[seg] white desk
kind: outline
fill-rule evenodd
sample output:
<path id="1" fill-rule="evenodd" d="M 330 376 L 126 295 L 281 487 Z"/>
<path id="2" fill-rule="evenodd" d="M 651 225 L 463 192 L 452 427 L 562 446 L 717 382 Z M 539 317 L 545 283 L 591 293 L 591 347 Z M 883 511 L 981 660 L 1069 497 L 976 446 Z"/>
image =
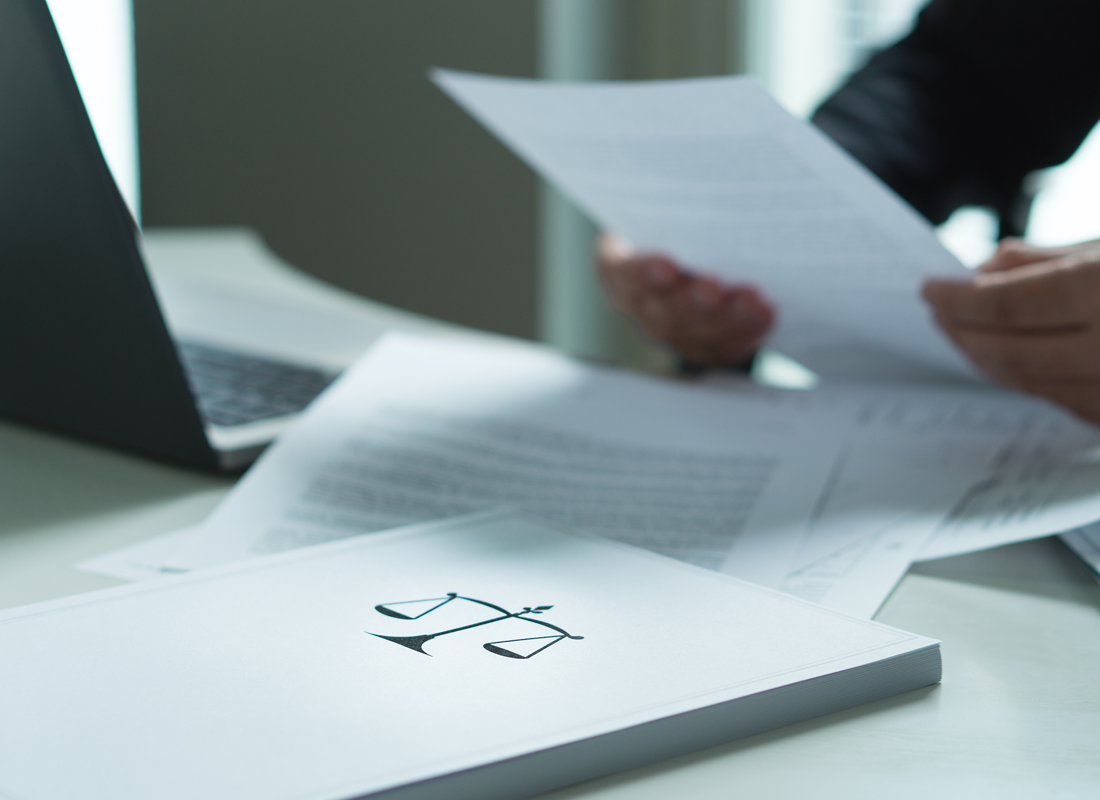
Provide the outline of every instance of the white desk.
<path id="1" fill-rule="evenodd" d="M 1057 541 L 1044 540 L 920 566 L 908 575 L 877 618 L 883 622 L 943 640 L 944 678 L 942 685 L 547 795 L 555 800 L 646 800 L 660 798 L 933 798 L 1092 798 L 1100 796 L 1100 589 L 1087 572 Z M 232 480 L 184 471 L 6 423 L 0 423 L 0 609 L 113 585 L 115 581 L 73 571 L 73 563 L 201 520 L 230 488 Z M 366 338 L 373 324 L 456 335 L 480 335 L 420 318 L 336 291 L 277 263 L 245 258 L 232 267 L 217 257 L 218 238 L 204 240 L 161 239 L 153 249 L 156 272 L 243 293 L 260 294 L 362 320 Z M 185 256 L 199 245 L 209 248 L 201 263 L 187 264 Z"/>

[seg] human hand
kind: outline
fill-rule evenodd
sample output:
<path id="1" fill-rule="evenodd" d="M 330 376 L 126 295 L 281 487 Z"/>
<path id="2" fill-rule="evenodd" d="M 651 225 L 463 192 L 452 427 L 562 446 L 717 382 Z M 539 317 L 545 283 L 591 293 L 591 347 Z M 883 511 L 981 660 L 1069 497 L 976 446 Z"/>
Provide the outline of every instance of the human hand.
<path id="1" fill-rule="evenodd" d="M 937 323 L 985 374 L 999 383 L 1054 400 L 1088 421 L 1100 424 L 1100 240 L 1059 248 L 1038 248 L 1017 240 L 1004 240 L 993 257 L 973 277 L 962 279 L 931 279 L 924 284 L 922 295 L 933 309 Z"/>
<path id="2" fill-rule="evenodd" d="M 747 363 L 776 319 L 773 308 L 754 287 L 746 285 L 728 286 L 711 277 L 690 275 L 665 256 L 636 253 L 621 239 L 605 234 L 598 244 L 598 269 L 612 304 L 634 320 L 645 334 L 653 339 L 673 346 L 688 363 L 701 366 L 732 366 Z"/>

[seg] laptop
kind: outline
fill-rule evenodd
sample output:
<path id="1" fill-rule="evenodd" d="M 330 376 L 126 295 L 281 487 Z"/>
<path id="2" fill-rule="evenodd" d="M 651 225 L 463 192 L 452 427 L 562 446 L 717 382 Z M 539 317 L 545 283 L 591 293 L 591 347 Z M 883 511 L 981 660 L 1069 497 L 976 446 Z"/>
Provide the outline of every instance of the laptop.
<path id="1" fill-rule="evenodd" d="M 252 461 L 275 434 L 336 377 L 336 371 L 235 352 L 203 342 L 173 339 L 163 316 L 143 260 L 140 232 L 118 189 L 103 156 L 45 0 L 0 0 L 0 403 L 0 416 L 184 466 L 216 471 L 237 471 Z"/>

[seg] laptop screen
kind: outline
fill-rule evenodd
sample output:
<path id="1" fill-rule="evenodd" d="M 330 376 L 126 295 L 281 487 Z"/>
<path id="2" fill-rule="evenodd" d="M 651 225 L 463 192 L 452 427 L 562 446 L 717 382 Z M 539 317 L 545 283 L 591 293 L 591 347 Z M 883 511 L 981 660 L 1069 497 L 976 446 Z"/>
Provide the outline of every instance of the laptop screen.
<path id="1" fill-rule="evenodd" d="M 196 466 L 215 467 L 217 463 L 146 273 L 130 215 L 101 152 L 45 0 L 0 0 L 0 107 L 6 112 L 0 115 L 0 416 Z"/>

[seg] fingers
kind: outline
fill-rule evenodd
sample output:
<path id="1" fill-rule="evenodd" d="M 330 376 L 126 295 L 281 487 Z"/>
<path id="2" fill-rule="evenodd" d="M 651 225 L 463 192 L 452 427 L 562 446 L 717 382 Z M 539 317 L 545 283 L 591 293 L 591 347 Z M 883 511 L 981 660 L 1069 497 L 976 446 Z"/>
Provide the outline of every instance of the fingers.
<path id="1" fill-rule="evenodd" d="M 938 319 L 944 330 L 984 373 L 998 382 L 1025 390 L 1038 384 L 1062 381 L 1100 380 L 1100 331 L 1094 328 L 1064 333 L 1041 333 L 1037 334 L 992 332 L 957 326 Z"/>
<path id="2" fill-rule="evenodd" d="M 647 336 L 674 346 L 687 361 L 703 365 L 722 365 L 739 363 L 752 355 L 772 323 L 775 314 L 755 290 L 747 287 L 727 287 L 711 278 L 682 275 L 682 280 L 664 288 L 640 292 L 632 305 L 623 309 L 634 318 Z"/>
<path id="3" fill-rule="evenodd" d="M 922 289 L 942 329 L 960 347 L 980 370 L 999 383 L 1054 400 L 1088 421 L 1100 423 L 1100 243 L 1090 242 L 1063 248 L 1035 248 L 1018 241 L 1004 243 L 995 256 L 973 278 L 929 280 Z"/>
<path id="4" fill-rule="evenodd" d="M 932 279 L 925 283 L 922 293 L 940 319 L 957 326 L 1025 332 L 1071 330 L 1085 326 L 1100 314 L 1100 250 L 1091 248 L 1011 269 L 984 273 L 963 279 Z"/>
<path id="5" fill-rule="evenodd" d="M 1045 397 L 1065 407 L 1086 421 L 1100 425 L 1100 331 L 1095 327 L 1068 333 L 995 333 L 942 325 L 945 331 L 983 373 L 998 383 L 1035 395 Z"/>
<path id="6" fill-rule="evenodd" d="M 688 282 L 687 275 L 668 258 L 653 254 L 635 255 L 621 249 L 617 241 L 604 236 L 600 244 L 598 265 L 601 278 L 608 292 L 613 305 L 628 313 L 649 294 L 660 294 Z"/>
<path id="7" fill-rule="evenodd" d="M 1100 240 L 1089 241 L 1062 247 L 1038 247 L 1016 238 L 1007 238 L 1001 241 L 993 257 L 978 267 L 978 272 L 993 272 L 1009 270 L 1029 264 L 1050 260 L 1059 257 L 1096 249 L 1100 244 Z"/>
<path id="8" fill-rule="evenodd" d="M 650 336 L 671 343 L 687 361 L 701 365 L 731 365 L 746 361 L 759 347 L 774 319 L 773 311 L 754 289 L 746 287 L 726 288 L 706 279 L 693 279 L 684 291 L 676 293 L 664 307 L 643 327 Z"/>
<path id="9" fill-rule="evenodd" d="M 625 243 L 611 236 L 604 236 L 599 243 L 599 270 L 612 304 L 632 318 L 647 336 L 675 347 L 686 360 L 703 365 L 727 365 L 743 362 L 755 352 L 774 320 L 775 312 L 756 290 L 746 286 L 728 286 L 711 277 L 688 275 L 670 260 L 660 255 L 633 253 Z"/>
<path id="10" fill-rule="evenodd" d="M 1100 241 L 1089 241 L 1062 247 L 1036 247 L 1017 239 L 1005 239 L 990 260 L 978 268 L 978 273 L 1003 273 L 999 276 L 979 277 L 969 286 L 931 281 L 925 288 L 925 297 L 935 306 L 938 322 L 983 371 L 997 381 L 1059 402 L 1093 422 L 1100 413 L 1100 384 L 1085 388 L 1097 373 L 1095 335 L 1092 331 L 1100 311 L 1097 264 L 1100 259 Z M 971 331 L 951 325 L 972 326 Z M 997 337 L 988 332 L 1010 334 Z"/>

